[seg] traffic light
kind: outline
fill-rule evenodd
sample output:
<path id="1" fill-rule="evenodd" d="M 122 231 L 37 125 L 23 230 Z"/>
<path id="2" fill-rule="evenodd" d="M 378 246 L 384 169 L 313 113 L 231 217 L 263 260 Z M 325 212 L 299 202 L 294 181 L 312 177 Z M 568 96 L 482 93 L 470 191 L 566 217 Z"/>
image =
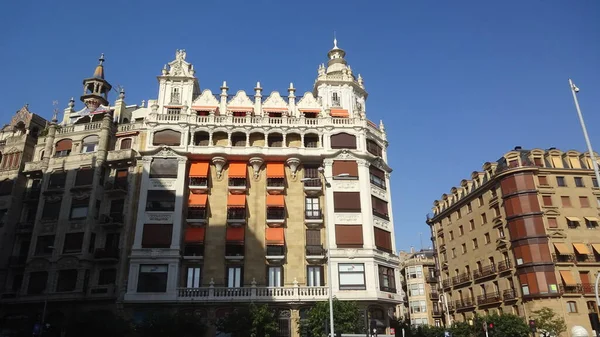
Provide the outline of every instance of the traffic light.
<path id="1" fill-rule="evenodd" d="M 529 325 L 531 332 L 536 332 L 536 321 L 534 320 L 529 320 Z"/>
<path id="2" fill-rule="evenodd" d="M 493 331 L 494 327 L 494 323 L 490 323 L 492 322 L 488 323 L 488 331 Z"/>

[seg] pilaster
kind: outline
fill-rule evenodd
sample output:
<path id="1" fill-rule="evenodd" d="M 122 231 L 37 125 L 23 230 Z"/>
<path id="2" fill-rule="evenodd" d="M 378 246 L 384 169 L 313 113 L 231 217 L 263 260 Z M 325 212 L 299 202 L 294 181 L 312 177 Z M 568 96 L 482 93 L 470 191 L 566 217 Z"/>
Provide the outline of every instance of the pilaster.
<path id="1" fill-rule="evenodd" d="M 135 249 L 142 249 L 142 240 L 144 221 L 146 214 L 147 193 L 150 181 L 149 174 L 152 161 L 152 157 L 143 157 L 141 161 L 142 165 L 140 192 L 139 196 L 138 201 L 139 206 L 136 218 L 135 231 L 134 240 L 132 248 Z M 135 274 L 137 275 L 137 270 Z"/>
<path id="2" fill-rule="evenodd" d="M 173 231 L 172 236 L 171 249 L 180 249 L 182 236 L 182 227 L 183 223 L 182 218 L 184 199 L 184 194 L 186 175 L 187 158 L 185 157 L 177 158 L 178 162 L 178 171 L 177 175 L 178 177 L 175 182 L 175 187 L 176 195 L 174 211 L 172 219 L 173 219 Z"/>
<path id="3" fill-rule="evenodd" d="M 359 180 L 361 195 L 362 224 L 363 234 L 363 247 L 367 249 L 375 249 L 374 240 L 373 217 L 372 213 L 371 190 L 369 164 L 366 160 L 359 159 L 361 160 L 357 160 Z"/>

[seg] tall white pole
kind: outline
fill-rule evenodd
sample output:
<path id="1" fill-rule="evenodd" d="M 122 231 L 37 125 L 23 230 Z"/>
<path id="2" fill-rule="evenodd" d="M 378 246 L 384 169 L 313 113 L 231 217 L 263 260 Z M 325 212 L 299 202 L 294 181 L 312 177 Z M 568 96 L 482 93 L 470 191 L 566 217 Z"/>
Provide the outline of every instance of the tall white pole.
<path id="1" fill-rule="evenodd" d="M 335 337 L 334 328 L 334 323 L 333 300 L 333 274 L 332 269 L 333 265 L 331 259 L 331 245 L 329 240 L 329 236 L 330 224 L 326 222 L 325 233 L 325 239 L 327 243 L 327 250 L 326 255 L 328 264 L 327 268 L 328 274 L 328 285 L 329 309 L 330 329 L 331 337 Z M 324 182 L 324 191 L 326 191 L 328 183 L 327 179 L 323 173 L 322 174 Z M 326 208 L 330 205 L 325 204 Z"/>
<path id="2" fill-rule="evenodd" d="M 588 150 L 593 166 L 597 184 L 600 184 L 600 174 L 597 163 L 587 131 L 581 110 L 578 102 L 577 95 L 579 90 L 575 85 L 571 79 L 569 79 L 569 83 L 572 93 L 575 105 L 578 115 L 581 126 Z M 598 287 L 600 279 L 600 272 L 597 276 L 595 284 L 595 294 L 597 305 L 600 306 L 600 298 L 598 290 Z"/>

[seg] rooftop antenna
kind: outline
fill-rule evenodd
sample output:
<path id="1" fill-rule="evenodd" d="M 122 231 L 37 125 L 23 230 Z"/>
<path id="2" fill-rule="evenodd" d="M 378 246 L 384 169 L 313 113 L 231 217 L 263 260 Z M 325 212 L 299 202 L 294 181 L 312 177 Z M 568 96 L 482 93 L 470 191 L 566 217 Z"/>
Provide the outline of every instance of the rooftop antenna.
<path id="1" fill-rule="evenodd" d="M 422 232 L 419 232 L 420 240 L 420 248 L 422 252 L 423 249 L 423 245 L 422 236 Z"/>

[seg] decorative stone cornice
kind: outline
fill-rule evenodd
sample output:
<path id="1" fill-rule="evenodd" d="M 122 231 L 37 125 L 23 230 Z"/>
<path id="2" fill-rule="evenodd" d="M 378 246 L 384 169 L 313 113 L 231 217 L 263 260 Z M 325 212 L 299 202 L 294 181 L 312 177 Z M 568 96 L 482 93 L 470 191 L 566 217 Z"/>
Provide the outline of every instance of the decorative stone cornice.
<path id="1" fill-rule="evenodd" d="M 227 162 L 227 160 L 223 157 L 218 156 L 212 158 L 212 162 L 215 167 L 218 179 L 221 179 L 222 175 L 222 171 L 224 167 L 224 166 Z"/>
<path id="2" fill-rule="evenodd" d="M 289 166 L 292 173 L 292 176 L 295 180 L 296 176 L 297 170 L 300 164 L 300 159 L 293 157 L 294 158 L 289 158 L 286 160 L 286 164 Z"/>
<path id="3" fill-rule="evenodd" d="M 249 159 L 249 162 L 253 169 L 253 175 L 255 179 L 258 179 L 260 174 L 260 169 L 264 162 L 264 161 L 262 158 L 258 157 L 253 157 Z"/>

